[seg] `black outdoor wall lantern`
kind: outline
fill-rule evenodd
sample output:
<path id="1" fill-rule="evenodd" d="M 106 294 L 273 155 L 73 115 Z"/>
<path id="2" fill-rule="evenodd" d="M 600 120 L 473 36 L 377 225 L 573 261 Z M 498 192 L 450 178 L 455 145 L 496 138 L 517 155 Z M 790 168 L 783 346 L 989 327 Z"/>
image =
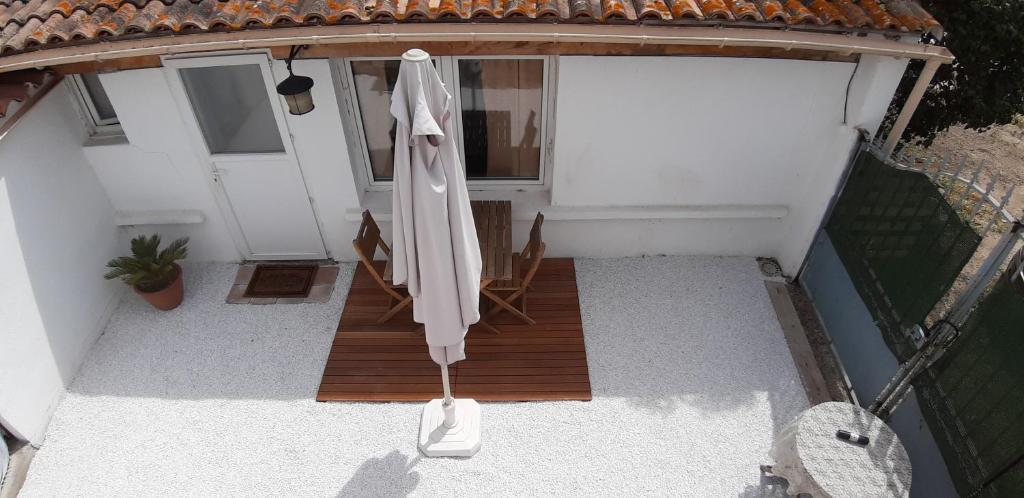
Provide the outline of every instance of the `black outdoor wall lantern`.
<path id="1" fill-rule="evenodd" d="M 286 64 L 289 74 L 287 78 L 277 85 L 276 92 L 285 98 L 289 109 L 289 113 L 293 115 L 303 115 L 313 110 L 315 108 L 310 91 L 314 84 L 313 78 L 295 75 L 292 71 L 292 62 L 301 50 L 307 46 L 299 45 L 291 48 Z"/>

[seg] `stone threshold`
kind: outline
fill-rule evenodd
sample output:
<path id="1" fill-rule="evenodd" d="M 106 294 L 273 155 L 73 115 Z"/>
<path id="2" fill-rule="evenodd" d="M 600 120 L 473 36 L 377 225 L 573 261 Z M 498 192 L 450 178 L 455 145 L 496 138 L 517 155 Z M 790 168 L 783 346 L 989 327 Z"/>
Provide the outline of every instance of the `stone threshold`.
<path id="1" fill-rule="evenodd" d="M 259 305 L 282 304 L 303 304 L 324 303 L 330 301 L 334 288 L 335 282 L 339 273 L 339 267 L 335 265 L 319 265 L 309 294 L 305 297 L 272 298 L 264 297 L 248 297 L 244 295 L 247 287 L 256 269 L 257 263 L 246 263 L 240 265 L 231 289 L 226 299 L 227 304 L 248 304 Z M 288 264 L 281 262 L 265 262 L 269 264 Z"/>

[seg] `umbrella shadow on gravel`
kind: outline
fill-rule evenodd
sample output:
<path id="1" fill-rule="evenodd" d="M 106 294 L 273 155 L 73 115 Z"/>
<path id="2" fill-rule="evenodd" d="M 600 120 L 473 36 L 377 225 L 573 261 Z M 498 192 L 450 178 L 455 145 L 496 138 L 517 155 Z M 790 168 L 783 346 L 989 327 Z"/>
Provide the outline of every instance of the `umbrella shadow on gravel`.
<path id="1" fill-rule="evenodd" d="M 418 453 L 416 457 L 410 458 L 397 450 L 393 450 L 385 456 L 372 458 L 363 462 L 352 477 L 339 492 L 337 498 L 374 496 L 383 498 L 406 497 L 414 491 L 420 480 L 420 474 L 413 469 L 422 457 Z"/>

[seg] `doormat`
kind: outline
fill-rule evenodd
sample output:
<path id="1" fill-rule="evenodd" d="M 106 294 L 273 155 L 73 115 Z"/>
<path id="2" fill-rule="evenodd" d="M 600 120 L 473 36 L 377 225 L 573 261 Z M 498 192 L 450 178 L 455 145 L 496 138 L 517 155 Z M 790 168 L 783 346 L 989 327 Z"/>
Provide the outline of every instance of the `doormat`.
<path id="1" fill-rule="evenodd" d="M 302 298 L 308 296 L 313 283 L 318 267 L 317 265 L 270 265 L 258 264 L 245 291 L 244 296 L 256 298 Z"/>

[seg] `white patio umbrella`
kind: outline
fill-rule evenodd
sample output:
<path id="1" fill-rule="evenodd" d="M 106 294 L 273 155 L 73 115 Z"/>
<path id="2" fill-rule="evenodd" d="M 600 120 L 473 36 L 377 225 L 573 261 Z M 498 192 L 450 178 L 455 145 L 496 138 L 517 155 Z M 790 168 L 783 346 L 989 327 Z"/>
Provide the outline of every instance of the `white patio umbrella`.
<path id="1" fill-rule="evenodd" d="M 472 399 L 452 399 L 447 366 L 465 358 L 464 338 L 469 326 L 479 320 L 479 288 L 482 262 L 464 174 L 452 131 L 450 108 L 451 99 L 426 51 L 414 49 L 403 54 L 397 83 L 393 92 L 390 111 L 397 121 L 394 161 L 393 208 L 393 282 L 406 283 L 413 300 L 413 320 L 423 324 L 431 358 L 441 366 L 444 398 L 431 400 L 423 410 L 419 438 L 419 449 L 427 456 L 472 456 L 480 447 L 480 406 Z"/>

